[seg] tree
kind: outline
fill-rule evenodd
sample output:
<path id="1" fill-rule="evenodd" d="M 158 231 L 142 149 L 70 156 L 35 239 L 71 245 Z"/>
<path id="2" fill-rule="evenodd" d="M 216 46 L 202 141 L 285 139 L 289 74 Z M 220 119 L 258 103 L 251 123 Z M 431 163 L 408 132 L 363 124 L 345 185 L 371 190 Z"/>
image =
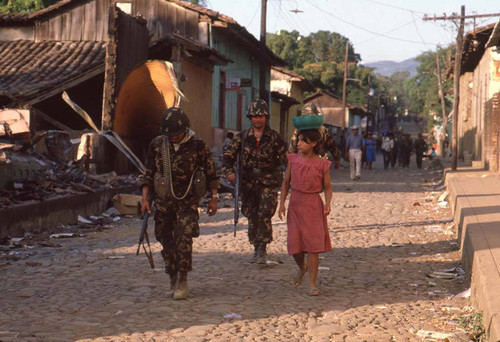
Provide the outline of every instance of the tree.
<path id="1" fill-rule="evenodd" d="M 31 12 L 39 10 L 51 5 L 57 2 L 57 0 L 0 0 L 0 14 L 4 14 L 21 13 Z"/>
<path id="2" fill-rule="evenodd" d="M 348 60 L 350 73 L 348 77 L 354 77 L 351 75 L 358 75 L 364 79 L 358 83 L 348 82 L 348 102 L 357 105 L 362 105 L 366 103 L 366 95 L 369 89 L 362 89 L 367 86 L 367 79 L 372 73 L 371 69 L 358 66 L 360 55 L 355 53 L 354 48 L 347 38 L 337 33 L 328 31 L 319 31 L 306 36 L 301 36 L 298 31 L 289 31 L 282 30 L 276 34 L 268 34 L 266 41 L 269 48 L 277 55 L 286 61 L 290 69 L 302 75 L 311 82 L 314 87 L 322 90 L 326 90 L 340 96 L 342 95 L 342 88 L 344 68 L 345 46 L 348 45 Z"/>

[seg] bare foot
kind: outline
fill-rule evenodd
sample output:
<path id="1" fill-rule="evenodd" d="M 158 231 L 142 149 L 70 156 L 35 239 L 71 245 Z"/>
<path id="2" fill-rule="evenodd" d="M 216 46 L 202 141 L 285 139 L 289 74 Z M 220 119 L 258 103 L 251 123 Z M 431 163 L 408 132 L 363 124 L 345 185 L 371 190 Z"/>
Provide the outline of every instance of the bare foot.
<path id="1" fill-rule="evenodd" d="M 304 277 L 308 270 L 307 266 L 306 266 L 302 269 L 300 269 L 298 270 L 296 275 L 291 278 L 291 284 L 296 286 L 300 286 L 302 282 Z"/>
<path id="2" fill-rule="evenodd" d="M 315 287 L 311 287 L 309 291 L 309 296 L 318 296 L 320 293 L 319 289 Z"/>

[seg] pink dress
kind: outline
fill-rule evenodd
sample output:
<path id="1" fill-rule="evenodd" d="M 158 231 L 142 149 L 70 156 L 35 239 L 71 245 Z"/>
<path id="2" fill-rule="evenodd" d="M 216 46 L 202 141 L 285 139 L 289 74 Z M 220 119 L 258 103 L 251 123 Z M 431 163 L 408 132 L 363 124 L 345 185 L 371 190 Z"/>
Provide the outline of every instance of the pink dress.
<path id="1" fill-rule="evenodd" d="M 331 162 L 324 159 L 306 159 L 297 154 L 289 154 L 288 158 L 291 171 L 291 187 L 292 191 L 290 197 L 287 218 L 288 233 L 287 246 L 289 255 L 305 252 L 318 253 L 331 251 L 331 242 L 327 225 L 327 219 L 324 215 L 324 206 L 320 194 L 323 190 L 323 174 L 329 170 Z"/>

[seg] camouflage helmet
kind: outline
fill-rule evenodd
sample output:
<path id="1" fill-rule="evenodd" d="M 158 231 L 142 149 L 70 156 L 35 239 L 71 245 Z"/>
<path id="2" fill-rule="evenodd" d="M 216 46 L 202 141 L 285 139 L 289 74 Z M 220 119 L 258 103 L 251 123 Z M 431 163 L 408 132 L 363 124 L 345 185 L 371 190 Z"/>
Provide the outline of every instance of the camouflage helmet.
<path id="1" fill-rule="evenodd" d="M 307 103 L 302 107 L 301 116 L 308 116 L 315 115 L 319 115 L 320 113 L 318 109 L 315 104 L 311 103 Z"/>
<path id="2" fill-rule="evenodd" d="M 267 103 L 264 100 L 260 99 L 256 99 L 251 102 L 248 109 L 247 116 L 248 117 L 250 118 L 256 116 L 269 116 L 269 112 Z"/>
<path id="3" fill-rule="evenodd" d="M 174 136 L 179 135 L 185 132 L 189 129 L 190 125 L 189 119 L 183 111 L 182 109 L 175 107 L 171 107 L 164 112 L 161 119 L 161 124 L 160 133 L 169 136 Z"/>

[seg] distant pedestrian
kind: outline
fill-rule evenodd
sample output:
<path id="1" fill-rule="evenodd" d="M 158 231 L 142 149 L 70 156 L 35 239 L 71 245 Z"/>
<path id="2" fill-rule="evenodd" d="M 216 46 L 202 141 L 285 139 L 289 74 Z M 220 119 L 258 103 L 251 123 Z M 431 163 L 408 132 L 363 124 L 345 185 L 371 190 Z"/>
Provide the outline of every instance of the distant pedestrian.
<path id="1" fill-rule="evenodd" d="M 231 132 L 228 132 L 225 139 L 223 143 L 223 151 L 224 153 L 227 149 L 230 143 L 234 136 L 235 135 Z"/>
<path id="2" fill-rule="evenodd" d="M 404 169 L 404 167 L 409 167 L 411 154 L 413 150 L 413 144 L 410 138 L 410 134 L 404 134 L 400 145 L 401 153 L 400 152 L 401 160 L 401 165 Z"/>
<path id="3" fill-rule="evenodd" d="M 397 162 L 399 153 L 400 146 L 400 142 L 394 134 L 395 133 L 390 133 L 389 137 L 390 137 L 393 142 L 393 148 L 391 152 L 391 168 L 394 168 Z"/>
<path id="4" fill-rule="evenodd" d="M 422 168 L 422 159 L 424 155 L 427 151 L 428 150 L 428 146 L 423 137 L 421 133 L 420 134 L 419 132 L 417 141 L 415 143 L 415 150 L 416 158 L 417 168 Z"/>
<path id="5" fill-rule="evenodd" d="M 291 281 L 293 285 L 300 285 L 305 275 L 309 270 L 309 295 L 314 296 L 319 295 L 320 291 L 317 287 L 316 281 L 319 267 L 319 253 L 331 251 L 331 242 L 327 225 L 327 217 L 331 209 L 332 190 L 329 172 L 331 162 L 319 157 L 321 138 L 320 132 L 315 129 L 308 129 L 299 131 L 298 150 L 300 154 L 289 154 L 288 159 L 288 165 L 281 190 L 279 217 L 283 220 L 286 215 L 288 229 L 287 246 L 288 253 L 292 255 L 299 268 L 297 275 L 293 277 Z M 292 190 L 287 215 L 286 214 L 285 202 L 290 186 Z M 324 204 L 319 194 L 324 191 L 326 203 Z M 307 253 L 307 264 L 304 258 Z"/>
<path id="6" fill-rule="evenodd" d="M 391 161 L 391 155 L 394 148 L 394 142 L 392 138 L 386 133 L 382 138 L 382 145 L 381 147 L 383 155 L 384 165 L 384 169 L 387 169 Z"/>
<path id="7" fill-rule="evenodd" d="M 364 140 L 364 145 L 365 145 L 364 149 L 366 154 L 366 159 L 367 167 L 370 171 L 372 169 L 372 165 L 375 160 L 376 160 L 375 151 L 375 140 L 372 136 L 372 132 L 368 132 L 366 137 Z"/>
<path id="8" fill-rule="evenodd" d="M 361 175 L 361 169 L 362 149 L 364 145 L 364 141 L 359 133 L 359 127 L 355 125 L 356 126 L 352 126 L 352 133 L 348 137 L 346 141 L 346 158 L 350 163 L 350 175 L 352 180 L 359 180 Z"/>

